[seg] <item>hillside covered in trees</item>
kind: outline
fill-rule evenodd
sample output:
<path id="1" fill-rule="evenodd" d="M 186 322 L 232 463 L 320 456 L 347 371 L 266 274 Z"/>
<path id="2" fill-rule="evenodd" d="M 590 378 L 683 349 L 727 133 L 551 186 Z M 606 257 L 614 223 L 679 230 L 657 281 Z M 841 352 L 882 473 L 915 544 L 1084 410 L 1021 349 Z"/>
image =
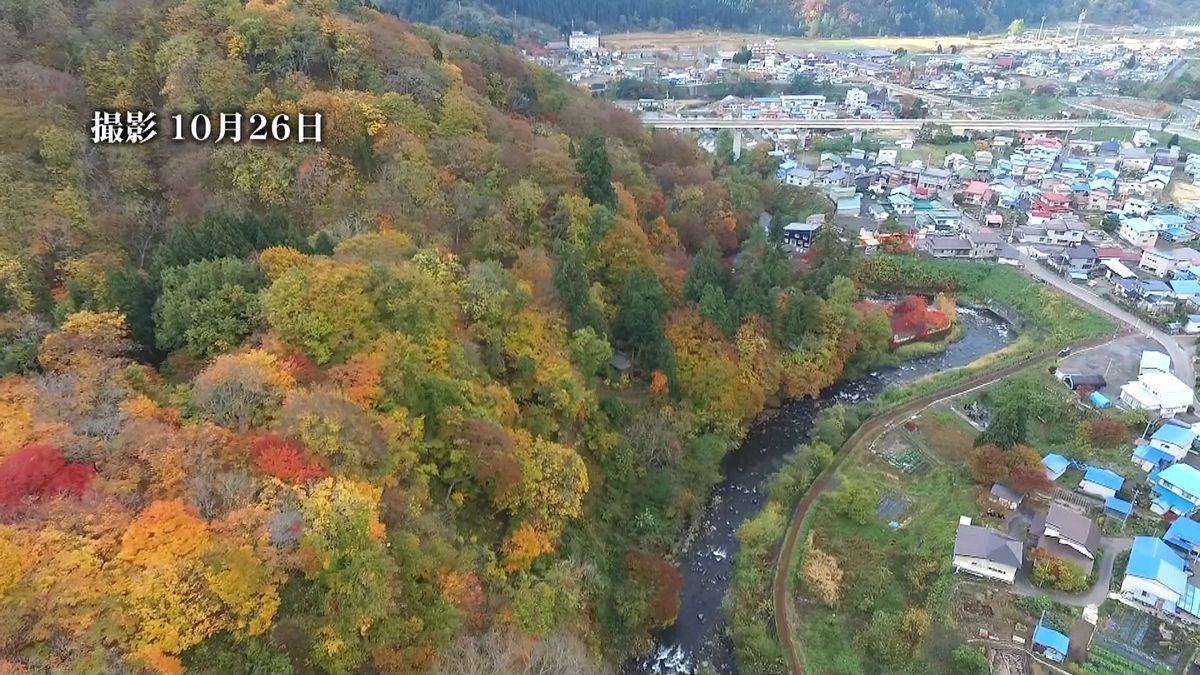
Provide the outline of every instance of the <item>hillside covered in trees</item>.
<path id="1" fill-rule="evenodd" d="M 814 396 L 849 368 L 868 368 L 885 353 L 891 333 L 885 311 L 857 313 L 849 250 L 832 238 L 794 262 L 775 247 L 780 225 L 830 208 L 821 194 L 774 183 L 774 162 L 761 146 L 730 165 L 715 165 L 686 138 L 656 133 L 497 45 L 410 24 L 347 0 L 268 3 L 248 0 L 24 0 L 0 4 L 0 580 L 0 670 L 20 673 L 591 672 L 649 647 L 651 631 L 676 617 L 680 582 L 671 557 L 718 476 L 720 460 L 774 396 Z M 94 145 L 87 131 L 95 110 L 198 111 L 323 112 L 324 143 L 196 143 L 159 138 L 141 145 Z M 631 369 L 610 368 L 615 349 L 629 355 Z M 777 215 L 770 233 L 758 224 L 764 207 Z"/>
<path id="2" fill-rule="evenodd" d="M 1033 25 L 1044 15 L 1048 22 L 1075 20 L 1082 9 L 1087 9 L 1089 22 L 1150 25 L 1189 21 L 1200 9 L 1198 0 L 1069 0 L 1060 3 L 1041 0 L 951 0 L 931 3 L 920 0 L 665 0 L 616 0 L 600 3 L 583 0 L 475 0 L 452 3 L 439 0 L 377 0 L 380 6 L 416 20 L 434 22 L 460 31 L 493 35 L 501 39 L 512 34 L 513 17 L 527 17 L 563 30 L 578 29 L 628 30 L 733 29 L 776 34 L 801 34 L 829 37 L 905 35 L 944 35 L 1003 32 L 1015 18 Z M 526 24 L 520 34 L 534 38 L 543 33 Z M 477 18 L 491 13 L 499 13 L 488 26 Z"/>

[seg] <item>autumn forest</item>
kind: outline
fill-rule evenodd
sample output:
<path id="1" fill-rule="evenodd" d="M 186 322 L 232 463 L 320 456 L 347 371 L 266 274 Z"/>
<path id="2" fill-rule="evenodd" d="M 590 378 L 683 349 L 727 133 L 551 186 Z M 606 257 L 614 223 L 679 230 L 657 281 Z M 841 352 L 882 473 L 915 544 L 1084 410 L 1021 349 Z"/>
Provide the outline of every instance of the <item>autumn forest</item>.
<path id="1" fill-rule="evenodd" d="M 843 374 L 884 360 L 892 330 L 884 309 L 862 310 L 850 249 L 825 236 L 804 257 L 788 258 L 778 248 L 781 224 L 831 210 L 819 192 L 777 184 L 766 148 L 715 161 L 686 137 L 647 131 L 638 121 L 526 62 L 509 47 L 422 27 L 346 0 L 14 0 L 0 3 L 0 673 L 602 672 L 651 646 L 651 632 L 675 620 L 681 583 L 672 558 L 719 476 L 720 462 L 763 408 L 784 397 L 812 397 Z M 320 112 L 326 117 L 323 144 L 172 142 L 104 146 L 90 142 L 92 110 Z"/>

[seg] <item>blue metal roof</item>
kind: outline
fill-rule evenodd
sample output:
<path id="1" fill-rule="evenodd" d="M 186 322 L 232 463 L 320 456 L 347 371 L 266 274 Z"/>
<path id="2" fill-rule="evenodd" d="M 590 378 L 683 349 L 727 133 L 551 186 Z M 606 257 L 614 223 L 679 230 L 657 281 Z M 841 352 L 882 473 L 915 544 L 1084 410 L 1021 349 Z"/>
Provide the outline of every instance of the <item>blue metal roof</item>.
<path id="1" fill-rule="evenodd" d="M 1171 288 L 1176 294 L 1187 295 L 1193 295 L 1200 294 L 1200 281 L 1179 279 L 1176 279 L 1169 282 Z"/>
<path id="2" fill-rule="evenodd" d="M 1175 464 L 1165 469 L 1158 474 L 1159 481 L 1173 485 L 1191 495 L 1200 496 L 1200 470 L 1185 464 Z"/>
<path id="3" fill-rule="evenodd" d="M 1182 448 L 1189 448 L 1196 441 L 1197 435 L 1189 428 L 1180 426 L 1173 424 L 1165 424 L 1160 427 L 1152 434 L 1150 439 Z"/>
<path id="4" fill-rule="evenodd" d="M 1073 280 L 1087 280 L 1088 276 L 1087 272 L 1077 271 L 1073 271 L 1069 273 L 1069 277 Z"/>
<path id="5" fill-rule="evenodd" d="M 1146 220 L 1142 218 L 1129 218 L 1122 221 L 1121 225 L 1130 229 L 1135 232 L 1140 233 L 1152 232 L 1157 231 L 1157 228 Z"/>
<path id="6" fill-rule="evenodd" d="M 1160 449 L 1149 445 L 1141 445 L 1135 447 L 1133 455 L 1139 459 L 1145 461 L 1155 464 L 1172 464 L 1176 459 L 1171 455 Z"/>
<path id="7" fill-rule="evenodd" d="M 1188 549 L 1196 547 L 1200 547 L 1200 523 L 1188 518 L 1180 518 L 1170 525 L 1163 538 L 1166 542 L 1172 544 Z"/>
<path id="8" fill-rule="evenodd" d="M 1053 629 L 1043 625 L 1039 625 L 1035 631 L 1033 638 L 1034 644 L 1040 646 L 1048 647 L 1063 655 L 1067 654 L 1069 644 L 1069 640 L 1067 636 Z"/>
<path id="9" fill-rule="evenodd" d="M 1164 511 L 1174 511 L 1180 514 L 1186 514 L 1190 513 L 1195 509 L 1195 505 L 1186 499 L 1155 484 L 1153 504 L 1157 506 Z"/>
<path id="10" fill-rule="evenodd" d="M 1130 502 L 1114 497 L 1110 497 L 1105 500 L 1105 508 L 1127 515 L 1131 513 L 1133 506 Z"/>
<path id="11" fill-rule="evenodd" d="M 1176 607 L 1194 616 L 1200 616 L 1200 589 L 1188 583 L 1185 594 Z"/>
<path id="12" fill-rule="evenodd" d="M 1069 468 L 1071 461 L 1064 457 L 1058 454 L 1050 453 L 1043 458 L 1043 463 L 1049 471 L 1055 474 L 1060 474 L 1064 472 Z"/>
<path id="13" fill-rule="evenodd" d="M 1096 467 L 1088 467 L 1082 480 L 1094 483 L 1113 490 L 1120 490 L 1124 482 L 1124 478 L 1109 470 Z"/>
<path id="14" fill-rule="evenodd" d="M 1126 574 L 1155 581 L 1181 596 L 1186 592 L 1187 576 L 1183 559 L 1166 545 L 1162 540 L 1154 537 L 1135 537 L 1130 556 Z"/>
<path id="15" fill-rule="evenodd" d="M 1111 406 L 1112 404 L 1111 400 L 1099 391 L 1094 391 L 1089 395 L 1089 399 L 1093 405 L 1099 408 L 1106 408 Z"/>

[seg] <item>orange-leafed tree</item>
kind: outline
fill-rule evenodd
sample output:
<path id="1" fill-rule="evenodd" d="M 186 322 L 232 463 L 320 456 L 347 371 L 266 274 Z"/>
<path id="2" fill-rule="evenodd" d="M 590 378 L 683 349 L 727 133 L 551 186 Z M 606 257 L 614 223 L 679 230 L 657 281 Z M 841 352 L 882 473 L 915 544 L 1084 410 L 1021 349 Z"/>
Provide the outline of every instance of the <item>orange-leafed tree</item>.
<path id="1" fill-rule="evenodd" d="M 531 524 L 526 522 L 516 529 L 506 541 L 503 548 L 505 569 L 510 573 L 527 571 L 537 558 L 553 551 L 553 544 L 549 537 Z"/>

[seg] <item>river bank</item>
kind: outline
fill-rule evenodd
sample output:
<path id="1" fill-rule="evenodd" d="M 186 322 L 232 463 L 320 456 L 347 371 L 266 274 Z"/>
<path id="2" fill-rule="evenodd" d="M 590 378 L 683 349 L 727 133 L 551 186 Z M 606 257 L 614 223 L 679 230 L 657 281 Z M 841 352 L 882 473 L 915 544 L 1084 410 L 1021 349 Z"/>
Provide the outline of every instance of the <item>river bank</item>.
<path id="1" fill-rule="evenodd" d="M 649 656 L 626 664 L 626 672 L 657 673 L 694 673 L 705 663 L 716 673 L 735 672 L 731 643 L 727 636 L 721 607 L 733 570 L 733 557 L 737 549 L 736 531 L 744 522 L 759 513 L 765 500 L 764 481 L 774 473 L 796 446 L 808 437 L 817 411 L 838 402 L 855 403 L 872 398 L 891 385 L 918 379 L 928 374 L 964 366 L 1013 342 L 1016 336 L 1006 322 L 988 311 L 962 310 L 959 319 L 967 329 L 961 339 L 948 343 L 943 351 L 907 362 L 897 367 L 878 369 L 854 380 L 838 383 L 823 393 L 819 400 L 786 401 L 775 414 L 757 422 L 737 449 L 727 456 L 722 465 L 724 479 L 715 487 L 697 531 L 680 553 L 679 566 L 684 582 L 677 622 L 659 635 L 657 650 Z"/>

